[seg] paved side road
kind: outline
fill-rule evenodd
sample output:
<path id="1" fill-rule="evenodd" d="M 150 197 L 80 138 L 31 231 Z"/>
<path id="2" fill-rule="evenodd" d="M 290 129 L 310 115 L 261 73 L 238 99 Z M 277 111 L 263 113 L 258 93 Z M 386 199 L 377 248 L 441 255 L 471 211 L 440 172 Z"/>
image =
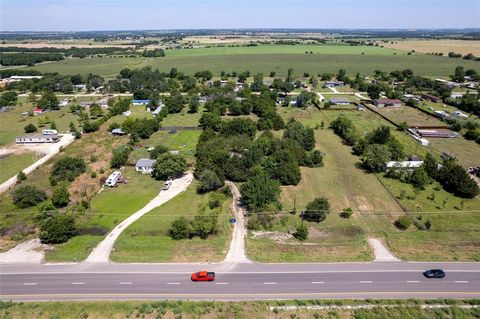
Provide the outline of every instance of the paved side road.
<path id="1" fill-rule="evenodd" d="M 133 223 L 156 207 L 160 206 L 187 189 L 193 179 L 193 173 L 187 173 L 182 177 L 173 181 L 169 189 L 165 191 L 160 191 L 160 193 L 145 206 L 130 216 L 119 224 L 108 234 L 104 240 L 97 245 L 85 261 L 87 262 L 106 263 L 110 261 L 109 257 L 114 244 L 116 240 L 125 229 Z"/>

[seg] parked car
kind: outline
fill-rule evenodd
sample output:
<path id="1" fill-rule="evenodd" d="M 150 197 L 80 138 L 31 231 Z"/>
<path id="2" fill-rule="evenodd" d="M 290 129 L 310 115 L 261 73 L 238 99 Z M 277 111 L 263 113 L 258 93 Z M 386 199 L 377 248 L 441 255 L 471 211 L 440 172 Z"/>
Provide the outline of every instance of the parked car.
<path id="1" fill-rule="evenodd" d="M 439 269 L 432 269 L 424 272 L 423 275 L 427 278 L 443 278 L 445 277 L 445 273 L 443 270 Z"/>
<path id="2" fill-rule="evenodd" d="M 172 182 L 170 181 L 166 181 L 163 186 L 162 189 L 163 190 L 168 190 L 169 188 L 172 184 Z"/>
<path id="3" fill-rule="evenodd" d="M 194 281 L 208 281 L 208 282 L 216 280 L 215 279 L 215 274 L 214 272 L 200 271 L 199 272 L 193 273 L 191 276 L 191 280 Z"/>

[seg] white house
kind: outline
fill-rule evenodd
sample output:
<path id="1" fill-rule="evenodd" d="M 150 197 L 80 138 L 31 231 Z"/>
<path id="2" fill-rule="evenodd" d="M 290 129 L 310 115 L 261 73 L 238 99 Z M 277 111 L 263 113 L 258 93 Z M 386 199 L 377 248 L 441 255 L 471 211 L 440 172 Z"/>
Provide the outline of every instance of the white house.
<path id="1" fill-rule="evenodd" d="M 136 171 L 143 174 L 150 174 L 152 173 L 155 162 L 155 160 L 153 159 L 140 159 L 136 162 L 135 169 Z"/>
<path id="2" fill-rule="evenodd" d="M 54 134 L 48 134 L 44 135 L 30 135 L 20 136 L 16 137 L 16 144 L 24 144 L 43 143 L 55 143 L 59 141 L 60 140 L 58 136 Z"/>
<path id="3" fill-rule="evenodd" d="M 438 117 L 438 118 L 445 119 L 449 117 L 449 113 L 445 111 L 434 111 L 434 115 Z"/>

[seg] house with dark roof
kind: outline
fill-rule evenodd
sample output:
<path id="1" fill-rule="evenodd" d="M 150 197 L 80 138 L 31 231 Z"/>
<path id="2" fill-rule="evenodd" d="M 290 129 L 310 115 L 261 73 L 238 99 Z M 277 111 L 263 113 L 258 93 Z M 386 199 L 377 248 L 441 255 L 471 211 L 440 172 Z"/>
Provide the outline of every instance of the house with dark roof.
<path id="1" fill-rule="evenodd" d="M 136 172 L 138 172 L 144 174 L 150 174 L 152 173 L 155 162 L 155 160 L 153 159 L 139 159 L 136 163 L 135 168 Z"/>
<path id="2" fill-rule="evenodd" d="M 425 100 L 428 100 L 435 103 L 441 103 L 442 101 L 442 99 L 438 97 L 428 94 L 421 94 L 421 98 Z"/>
<path id="3" fill-rule="evenodd" d="M 344 81 L 326 81 L 325 83 L 325 87 L 329 87 L 344 86 Z"/>
<path id="4" fill-rule="evenodd" d="M 351 103 L 348 99 L 344 98 L 330 98 L 329 101 L 330 104 L 337 105 L 349 105 Z"/>

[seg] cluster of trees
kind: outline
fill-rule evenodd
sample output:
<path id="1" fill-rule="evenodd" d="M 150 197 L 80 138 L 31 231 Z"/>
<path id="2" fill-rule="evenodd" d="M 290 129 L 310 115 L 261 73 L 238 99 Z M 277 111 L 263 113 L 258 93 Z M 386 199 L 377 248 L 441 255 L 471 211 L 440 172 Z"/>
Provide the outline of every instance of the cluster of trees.
<path id="1" fill-rule="evenodd" d="M 149 119 L 145 118 L 140 119 L 138 118 L 127 118 L 121 125 L 122 129 L 125 133 L 130 134 L 131 140 L 136 140 L 137 138 L 146 139 L 148 138 L 155 132 L 159 129 L 159 124 L 158 119 L 154 118 Z"/>
<path id="2" fill-rule="evenodd" d="M 114 149 L 112 153 L 113 155 L 110 162 L 110 167 L 113 168 L 120 168 L 126 164 L 128 160 L 129 154 L 130 154 L 132 150 L 131 146 L 127 145 L 123 145 L 118 147 Z"/>
<path id="3" fill-rule="evenodd" d="M 142 57 L 164 57 L 165 55 L 165 53 L 163 49 L 157 48 L 158 49 L 148 50 L 144 50 L 142 53 Z"/>
<path id="4" fill-rule="evenodd" d="M 183 175 L 187 168 L 187 164 L 186 159 L 182 156 L 178 154 L 173 154 L 168 152 L 164 152 L 157 156 L 155 163 L 153 168 L 152 177 L 158 180 L 164 180 L 177 178 Z"/>
<path id="5" fill-rule="evenodd" d="M 29 72 L 18 70 L 18 72 L 10 73 L 12 72 L 2 72 L 0 76 L 23 75 L 42 75 L 43 77 L 39 79 L 26 79 L 21 81 L 11 82 L 7 84 L 6 88 L 10 90 L 16 90 L 22 92 L 30 91 L 35 93 L 49 91 L 54 92 L 71 93 L 75 90 L 74 85 L 85 84 L 87 91 L 90 91 L 98 88 L 104 84 L 104 79 L 98 75 L 91 74 L 83 75 L 78 74 L 72 75 L 61 75 L 57 73 L 47 73 L 43 74 L 39 72 Z"/>
<path id="6" fill-rule="evenodd" d="M 85 163 L 83 159 L 65 156 L 56 161 L 53 166 L 51 172 L 50 180 L 52 184 L 56 185 L 57 182 L 64 181 L 72 182 L 74 179 L 86 171 L 86 167 Z"/>
<path id="7" fill-rule="evenodd" d="M 23 65 L 32 66 L 38 63 L 49 61 L 59 61 L 64 59 L 64 55 L 60 53 L 3 53 L 3 51 L 0 55 L 0 64 L 4 66 L 10 66 Z"/>
<path id="8" fill-rule="evenodd" d="M 445 104 L 446 103 L 457 108 L 466 112 L 467 112 L 480 116 L 480 106 L 479 95 L 473 94 L 466 94 L 459 98 L 452 98 L 450 97 L 445 100 Z"/>
<path id="9" fill-rule="evenodd" d="M 16 92 L 12 91 L 7 91 L 0 95 L 0 107 L 8 106 L 12 106 L 16 104 L 17 103 L 18 95 Z"/>

